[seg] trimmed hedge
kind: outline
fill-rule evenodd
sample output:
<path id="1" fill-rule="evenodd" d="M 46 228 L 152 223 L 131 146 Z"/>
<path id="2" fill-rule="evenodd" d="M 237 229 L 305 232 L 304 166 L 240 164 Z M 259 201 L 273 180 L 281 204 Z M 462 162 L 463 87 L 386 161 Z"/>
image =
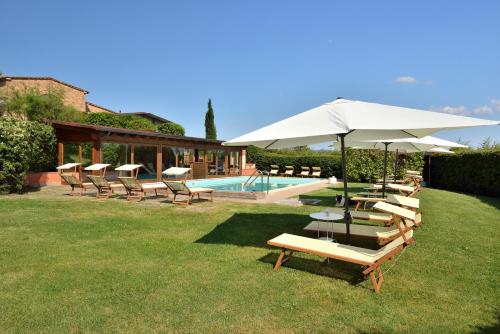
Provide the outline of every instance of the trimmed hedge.
<path id="1" fill-rule="evenodd" d="M 43 171 L 54 167 L 56 163 L 56 155 L 57 141 L 52 127 L 37 122 L 18 120 L 6 118 L 0 118 L 0 193 L 4 193 L 21 192 L 24 186 L 24 182 L 28 171 Z"/>
<path id="2" fill-rule="evenodd" d="M 449 155 L 440 155 L 432 156 L 430 171 L 431 173 L 430 186 L 436 188 L 475 194 L 500 197 L 500 150 L 495 151 L 480 151 L 466 152 Z"/>
<path id="3" fill-rule="evenodd" d="M 316 166 L 322 169 L 321 177 L 329 177 L 334 176 L 340 179 L 342 174 L 341 167 L 341 157 L 340 152 L 311 152 L 291 151 L 285 154 L 282 150 L 278 152 L 268 151 L 251 146 L 247 150 L 248 161 L 254 162 L 257 168 L 263 170 L 269 170 L 271 165 L 278 165 L 282 169 L 287 165 L 293 165 L 296 173 L 300 173 L 301 166 L 307 166 L 311 167 Z M 383 166 L 384 152 L 379 150 L 361 150 L 347 149 L 347 166 L 348 180 L 355 182 L 374 182 L 383 175 Z M 415 170 L 422 170 L 424 163 L 423 154 L 418 153 L 399 156 L 399 165 L 398 170 L 401 178 L 406 169 Z M 389 151 L 388 160 L 388 174 L 393 173 L 394 154 Z"/>

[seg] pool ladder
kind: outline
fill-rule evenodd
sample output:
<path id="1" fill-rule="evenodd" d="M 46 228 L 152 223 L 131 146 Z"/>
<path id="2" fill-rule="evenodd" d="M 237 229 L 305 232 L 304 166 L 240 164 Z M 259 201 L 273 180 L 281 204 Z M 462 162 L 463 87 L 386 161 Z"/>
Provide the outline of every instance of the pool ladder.
<path id="1" fill-rule="evenodd" d="M 269 194 L 269 177 L 270 175 L 268 171 L 262 171 L 257 169 L 251 174 L 249 178 L 245 181 L 244 186 L 248 186 L 253 184 L 259 177 L 260 175 L 261 183 L 261 190 L 263 193 L 264 189 L 264 177 L 266 174 L 267 178 L 267 187 L 266 194 Z"/>

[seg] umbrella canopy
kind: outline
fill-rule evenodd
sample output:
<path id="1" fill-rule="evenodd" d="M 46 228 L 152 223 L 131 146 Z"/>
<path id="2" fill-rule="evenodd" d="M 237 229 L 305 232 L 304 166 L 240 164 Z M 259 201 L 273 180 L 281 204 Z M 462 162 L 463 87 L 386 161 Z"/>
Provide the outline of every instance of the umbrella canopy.
<path id="1" fill-rule="evenodd" d="M 340 138 L 343 164 L 342 168 L 345 202 L 346 242 L 350 243 L 350 223 L 352 219 L 349 210 L 349 205 L 345 164 L 345 139 L 357 141 L 366 140 L 376 140 L 415 137 L 423 137 L 440 130 L 486 125 L 498 125 L 500 122 L 401 107 L 338 98 L 334 101 L 309 110 L 228 141 L 222 144 L 229 146 L 244 146 L 253 145 L 263 148 L 286 148 L 328 142 Z"/>
<path id="2" fill-rule="evenodd" d="M 253 145 L 263 148 L 286 148 L 320 143 L 337 140 L 337 135 L 343 134 L 347 135 L 346 139 L 354 141 L 392 139 L 415 137 L 421 138 L 440 130 L 486 125 L 498 125 L 500 122 L 447 114 L 381 104 L 341 99 L 333 101 L 264 127 L 228 141 L 223 144 L 237 146 Z"/>
<path id="3" fill-rule="evenodd" d="M 376 149 L 385 150 L 385 142 L 390 144 L 386 147 L 390 151 L 395 151 L 407 153 L 422 152 L 427 152 L 439 147 L 446 148 L 463 148 L 468 146 L 431 136 L 426 136 L 422 138 L 386 139 L 382 140 L 356 141 L 346 140 L 346 146 L 357 149 Z M 336 142 L 331 146 L 335 148 L 340 148 L 340 142 Z"/>
<path id="4" fill-rule="evenodd" d="M 442 147 L 439 147 L 435 148 L 428 150 L 428 152 L 435 153 L 443 153 L 454 154 L 454 152 L 446 148 Z"/>

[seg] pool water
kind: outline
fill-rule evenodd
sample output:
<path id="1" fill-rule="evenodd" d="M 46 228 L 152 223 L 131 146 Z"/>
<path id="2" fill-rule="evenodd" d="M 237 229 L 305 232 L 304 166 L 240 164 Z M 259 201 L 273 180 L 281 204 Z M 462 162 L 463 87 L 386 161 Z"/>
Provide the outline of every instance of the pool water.
<path id="1" fill-rule="evenodd" d="M 200 187 L 209 188 L 220 191 L 243 192 L 267 192 L 267 177 L 264 177 L 262 184 L 260 177 L 252 184 L 245 186 L 245 182 L 248 180 L 248 176 L 241 176 L 239 177 L 232 177 L 212 179 L 204 179 L 187 181 L 187 185 L 190 187 Z M 280 189 L 293 186 L 316 183 L 320 182 L 321 180 L 317 178 L 306 178 L 284 177 L 269 177 L 269 191 Z"/>

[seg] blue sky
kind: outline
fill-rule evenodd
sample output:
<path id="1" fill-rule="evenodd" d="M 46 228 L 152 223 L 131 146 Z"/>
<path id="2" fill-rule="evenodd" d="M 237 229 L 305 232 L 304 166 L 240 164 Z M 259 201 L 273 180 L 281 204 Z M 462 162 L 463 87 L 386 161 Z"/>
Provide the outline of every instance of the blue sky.
<path id="1" fill-rule="evenodd" d="M 51 76 L 89 90 L 88 101 L 116 110 L 152 112 L 183 124 L 190 136 L 204 136 L 203 122 L 208 98 L 212 97 L 219 138 L 229 139 L 339 97 L 434 110 L 500 120 L 500 2 L 460 3 L 453 1 L 420 1 L 411 3 L 399 1 L 149 1 L 15 1 L 1 2 L 0 68 L 6 75 Z M 500 142 L 500 127 L 484 127 L 437 133 L 443 139 L 456 140 L 460 137 L 474 144 L 489 136 Z"/>

